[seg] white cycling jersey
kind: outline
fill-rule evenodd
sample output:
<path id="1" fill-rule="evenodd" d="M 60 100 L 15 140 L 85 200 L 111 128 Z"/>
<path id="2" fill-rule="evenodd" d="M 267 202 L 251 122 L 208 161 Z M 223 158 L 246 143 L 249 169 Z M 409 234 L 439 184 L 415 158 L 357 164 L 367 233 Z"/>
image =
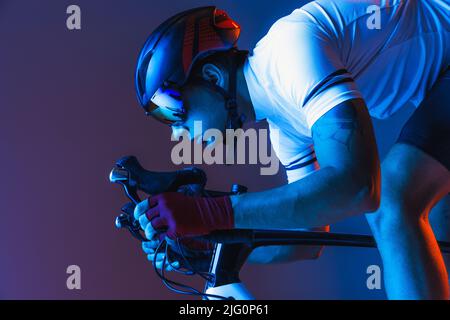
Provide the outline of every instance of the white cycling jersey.
<path id="1" fill-rule="evenodd" d="M 267 119 L 273 139 L 274 128 L 279 130 L 279 143 L 273 143 L 275 152 L 286 169 L 289 183 L 295 181 L 318 168 L 312 144 L 311 129 L 315 122 L 330 109 L 347 100 L 364 97 L 372 118 L 387 118 L 408 103 L 418 106 L 439 76 L 450 64 L 450 0 L 318 0 L 309 3 L 277 21 L 264 38 L 259 41 L 245 65 L 244 73 L 258 120 Z"/>

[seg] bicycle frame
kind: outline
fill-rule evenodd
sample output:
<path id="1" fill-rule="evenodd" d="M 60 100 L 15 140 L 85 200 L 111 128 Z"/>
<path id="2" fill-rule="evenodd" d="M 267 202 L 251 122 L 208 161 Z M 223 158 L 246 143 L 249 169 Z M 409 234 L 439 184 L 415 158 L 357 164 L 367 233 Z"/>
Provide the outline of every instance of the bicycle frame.
<path id="1" fill-rule="evenodd" d="M 251 253 L 253 249 L 263 246 L 276 245 L 310 245 L 352 247 L 372 248 L 376 248 L 376 243 L 373 236 L 309 231 L 277 230 L 265 230 L 233 229 L 235 230 L 218 231 L 214 232 L 209 235 L 201 238 L 216 243 L 213 253 L 209 272 L 214 275 L 214 280 L 206 283 L 205 288 L 205 293 L 220 296 L 231 299 L 240 300 L 253 300 L 254 298 L 250 292 L 240 280 L 239 273 L 246 260 Z M 450 253 L 450 242 L 439 242 L 442 253 Z"/>

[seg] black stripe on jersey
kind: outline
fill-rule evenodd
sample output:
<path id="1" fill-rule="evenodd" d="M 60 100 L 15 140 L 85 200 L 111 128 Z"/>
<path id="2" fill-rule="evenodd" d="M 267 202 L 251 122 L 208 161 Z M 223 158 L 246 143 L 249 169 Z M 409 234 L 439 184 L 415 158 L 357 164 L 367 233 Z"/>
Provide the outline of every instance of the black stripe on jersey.
<path id="1" fill-rule="evenodd" d="M 344 77 L 342 77 L 339 79 L 335 79 L 336 77 L 343 76 L 349 74 L 349 72 L 345 69 L 341 69 L 334 72 L 325 78 L 325 79 L 315 86 L 305 99 L 302 107 L 305 107 L 309 101 L 327 89 L 335 85 L 348 82 L 353 82 L 354 80 L 353 78 L 348 76 Z M 336 80 L 337 81 L 332 81 L 332 80 Z"/>
<path id="2" fill-rule="evenodd" d="M 308 157 L 313 156 L 315 155 L 315 151 L 313 150 L 312 149 L 309 153 L 291 162 L 284 167 L 289 167 L 296 164 L 301 161 Z"/>
<path id="3" fill-rule="evenodd" d="M 315 157 L 303 163 L 298 164 L 294 166 L 287 168 L 289 167 L 285 167 L 285 171 L 286 169 L 287 171 L 299 169 L 310 165 L 316 162 L 317 160 L 317 158 Z"/>

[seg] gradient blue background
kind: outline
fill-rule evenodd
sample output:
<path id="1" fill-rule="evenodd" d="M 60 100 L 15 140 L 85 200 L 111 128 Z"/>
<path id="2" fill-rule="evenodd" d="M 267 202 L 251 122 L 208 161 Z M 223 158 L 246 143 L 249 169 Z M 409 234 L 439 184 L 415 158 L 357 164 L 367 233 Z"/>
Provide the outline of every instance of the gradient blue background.
<path id="1" fill-rule="evenodd" d="M 167 299 L 180 298 L 165 289 L 154 273 L 136 241 L 124 231 L 116 231 L 113 225 L 115 216 L 126 199 L 118 186 L 108 184 L 107 176 L 115 160 L 123 155 L 136 154 L 147 167 L 157 170 L 175 169 L 170 160 L 170 129 L 145 117 L 137 105 L 133 84 L 134 67 L 138 52 L 150 32 L 166 18 L 182 10 L 196 6 L 214 4 L 228 11 L 242 26 L 241 48 L 251 48 L 277 19 L 308 2 L 287 0 L 207 1 L 182 0 L 74 1 L 11 1 L 0 1 L 0 150 L 1 172 L 0 195 L 1 212 L 0 235 L 0 298 L 7 299 L 95 299 L 120 298 Z M 381 263 L 377 253 L 374 249 L 326 248 L 320 260 L 268 266 L 246 266 L 242 274 L 243 279 L 258 298 L 275 299 L 375 299 L 385 298 L 383 290 L 369 291 L 366 286 L 366 266 Z M 254 192 L 284 183 L 284 173 L 271 177 L 260 176 L 258 166 L 203 167 L 209 175 L 209 188 L 226 189 L 234 182 L 245 184 Z M 382 155 L 388 149 L 409 110 L 405 110 L 388 122 L 375 122 Z M 66 287 L 66 267 L 73 263 L 82 268 L 82 290 L 70 292 Z M 82 31 L 69 31 L 66 27 L 66 7 L 71 4 L 80 5 L 82 12 Z M 333 231 L 363 233 L 370 232 L 363 216 L 333 226 Z M 198 281 L 192 281 L 196 285 L 203 285 Z"/>

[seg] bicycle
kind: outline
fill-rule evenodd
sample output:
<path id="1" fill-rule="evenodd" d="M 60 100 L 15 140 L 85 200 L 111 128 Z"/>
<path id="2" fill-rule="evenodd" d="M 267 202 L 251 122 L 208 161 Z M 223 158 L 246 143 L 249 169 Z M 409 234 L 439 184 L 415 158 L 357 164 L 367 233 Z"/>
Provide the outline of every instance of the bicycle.
<path id="1" fill-rule="evenodd" d="M 308 231 L 247 229 L 217 230 L 205 236 L 192 238 L 196 241 L 203 241 L 213 244 L 212 249 L 206 254 L 202 253 L 201 259 L 207 259 L 209 264 L 208 272 L 194 267 L 195 261 L 190 262 L 178 238 L 175 243 L 169 244 L 165 241 L 161 242 L 155 253 L 154 270 L 169 289 L 181 294 L 186 294 L 199 296 L 206 300 L 251 300 L 255 298 L 240 280 L 239 273 L 252 251 L 257 247 L 273 245 L 306 245 L 359 247 L 368 248 L 377 248 L 373 236 L 364 235 Z M 164 192 L 181 192 L 192 195 L 213 196 L 233 195 L 245 193 L 247 188 L 240 185 L 234 184 L 229 192 L 205 190 L 207 176 L 201 169 L 193 167 L 171 172 L 155 172 L 144 169 L 135 156 L 127 156 L 118 160 L 109 177 L 110 182 L 122 185 L 127 196 L 131 201 L 122 208 L 122 214 L 117 217 L 115 223 L 117 228 L 127 228 L 134 237 L 140 241 L 148 241 L 143 235 L 138 221 L 134 220 L 134 208 L 141 200 L 138 193 L 140 191 L 150 196 Z M 185 262 L 184 270 L 175 270 L 186 275 L 200 275 L 206 282 L 203 291 L 199 290 L 168 279 L 165 275 L 164 271 L 166 264 L 170 262 L 171 253 Z M 156 266 L 156 255 L 165 248 L 165 258 L 160 272 Z M 442 253 L 450 253 L 450 242 L 439 242 Z"/>

